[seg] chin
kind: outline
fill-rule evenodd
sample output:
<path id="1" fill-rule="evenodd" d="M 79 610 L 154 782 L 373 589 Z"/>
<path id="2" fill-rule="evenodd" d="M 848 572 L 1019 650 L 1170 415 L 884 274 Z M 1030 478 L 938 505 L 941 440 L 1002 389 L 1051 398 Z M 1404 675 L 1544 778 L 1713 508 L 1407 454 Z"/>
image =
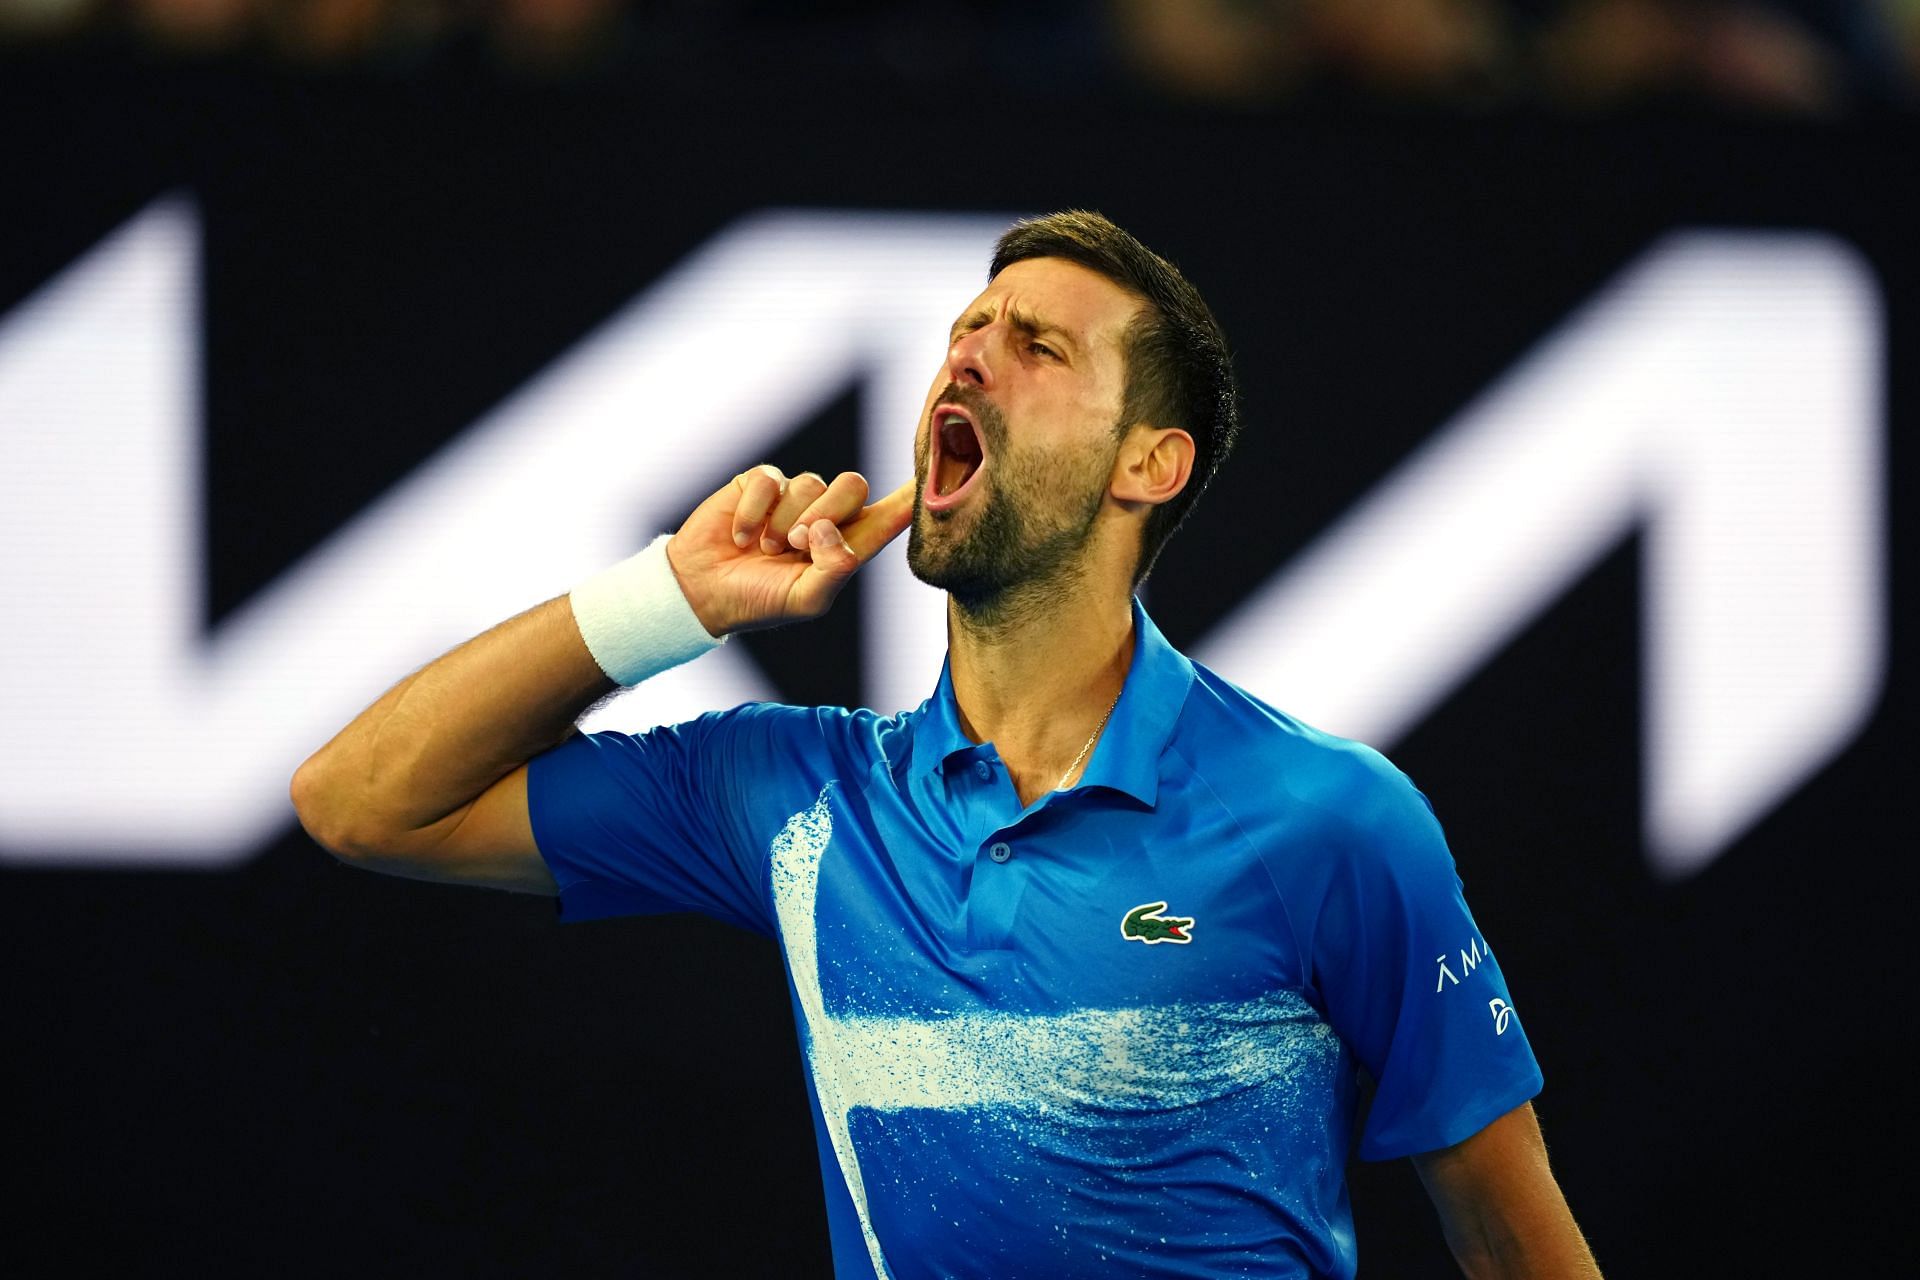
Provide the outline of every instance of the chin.
<path id="1" fill-rule="evenodd" d="M 916 519 L 909 528 L 906 556 L 909 569 L 917 579 L 940 590 L 951 590 L 958 579 L 956 562 L 960 559 L 958 541 L 948 532 L 953 512 L 922 512 L 926 520 Z"/>

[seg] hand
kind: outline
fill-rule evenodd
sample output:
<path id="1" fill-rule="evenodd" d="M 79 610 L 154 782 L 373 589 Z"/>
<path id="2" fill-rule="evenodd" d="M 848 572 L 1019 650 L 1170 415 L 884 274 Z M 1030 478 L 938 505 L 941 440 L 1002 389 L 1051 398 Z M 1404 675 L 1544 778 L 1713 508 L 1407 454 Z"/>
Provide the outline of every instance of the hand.
<path id="1" fill-rule="evenodd" d="M 667 545 L 668 558 L 683 591 L 704 627 L 715 637 L 823 615 L 851 575 L 905 529 L 913 516 L 914 486 L 912 480 L 867 506 L 868 482 L 855 472 L 842 472 L 829 484 L 811 472 L 789 479 L 777 467 L 762 465 L 743 472 L 700 504 Z"/>

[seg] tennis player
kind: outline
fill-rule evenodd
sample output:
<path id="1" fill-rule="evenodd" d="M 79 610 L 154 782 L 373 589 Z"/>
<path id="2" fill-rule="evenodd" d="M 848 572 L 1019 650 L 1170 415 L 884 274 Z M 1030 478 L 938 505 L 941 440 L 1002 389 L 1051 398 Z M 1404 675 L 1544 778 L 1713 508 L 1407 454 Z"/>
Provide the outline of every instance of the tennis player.
<path id="1" fill-rule="evenodd" d="M 913 482 L 874 499 L 864 478 L 746 469 L 694 509 L 680 529 L 572 591 L 497 626 L 401 681 L 308 761 L 293 780 L 294 803 L 313 838 L 347 862 L 395 875 L 556 895 L 563 920 L 696 910 L 776 938 L 784 956 L 815 1121 L 836 1273 L 845 1277 L 1342 1276 L 1358 1266 L 1344 1170 L 1356 1136 L 1363 1159 L 1414 1158 L 1462 1270 L 1475 1277 L 1593 1277 L 1599 1273 L 1550 1171 L 1531 1103 L 1543 1080 L 1495 952 L 1467 909 L 1451 855 L 1425 797 L 1381 755 L 1270 708 L 1173 649 L 1133 593 L 1234 442 L 1238 401 L 1223 334 L 1195 289 L 1168 263 L 1098 214 L 1068 212 L 1014 225 L 997 244 L 986 289 L 960 312 L 916 427 Z M 950 652 L 929 700 L 907 714 L 750 704 L 637 736 L 577 734 L 574 722 L 596 701 L 750 630 L 818 617 L 858 568 L 907 530 L 911 570 L 945 592 Z"/>

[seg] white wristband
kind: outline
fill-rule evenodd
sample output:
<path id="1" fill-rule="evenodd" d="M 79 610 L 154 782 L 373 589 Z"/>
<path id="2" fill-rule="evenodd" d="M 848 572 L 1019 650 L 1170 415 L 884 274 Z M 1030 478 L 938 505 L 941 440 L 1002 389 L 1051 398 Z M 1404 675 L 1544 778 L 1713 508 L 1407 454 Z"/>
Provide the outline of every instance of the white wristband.
<path id="1" fill-rule="evenodd" d="M 725 641 L 709 634 L 686 599 L 665 551 L 671 535 L 662 534 L 643 550 L 584 581 L 569 596 L 574 619 L 591 654 L 603 671 L 620 685 L 631 686 L 715 648 Z"/>

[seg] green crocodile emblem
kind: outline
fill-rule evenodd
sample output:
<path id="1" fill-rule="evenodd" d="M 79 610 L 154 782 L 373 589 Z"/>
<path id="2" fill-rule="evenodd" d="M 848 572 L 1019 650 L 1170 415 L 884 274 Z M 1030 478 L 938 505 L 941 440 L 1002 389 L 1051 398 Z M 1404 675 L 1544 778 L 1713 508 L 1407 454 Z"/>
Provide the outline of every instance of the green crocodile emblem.
<path id="1" fill-rule="evenodd" d="M 1161 901 L 1141 905 L 1127 912 L 1121 924 L 1122 938 L 1138 940 L 1150 945 L 1163 942 L 1190 943 L 1192 939 L 1188 931 L 1195 922 L 1190 918 L 1169 917 L 1160 915 L 1169 904 Z"/>

